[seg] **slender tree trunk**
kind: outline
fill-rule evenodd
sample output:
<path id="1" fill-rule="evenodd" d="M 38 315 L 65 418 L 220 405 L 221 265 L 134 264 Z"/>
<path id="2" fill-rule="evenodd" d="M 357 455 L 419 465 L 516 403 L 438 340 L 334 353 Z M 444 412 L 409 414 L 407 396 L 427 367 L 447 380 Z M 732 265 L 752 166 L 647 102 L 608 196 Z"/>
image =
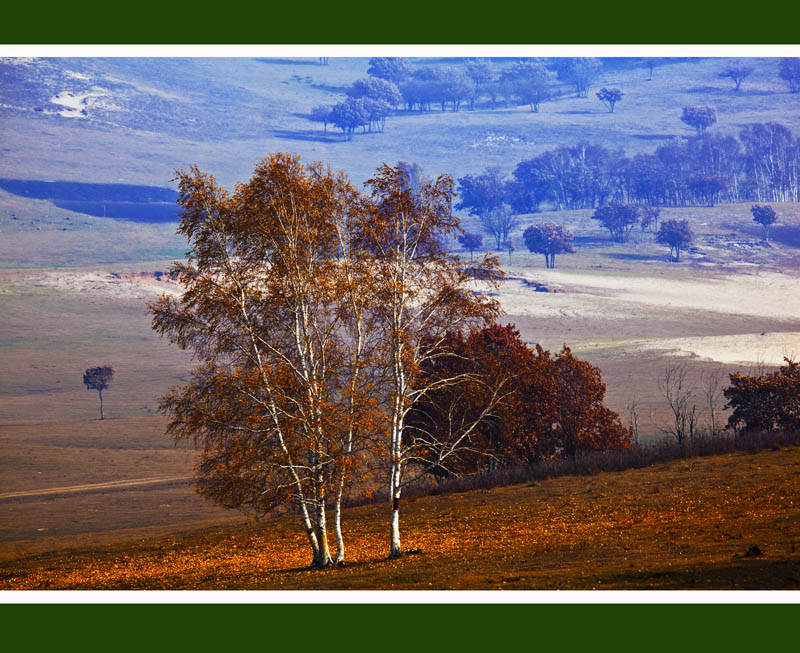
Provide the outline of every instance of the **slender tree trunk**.
<path id="1" fill-rule="evenodd" d="M 335 509 L 334 522 L 336 541 L 336 555 L 333 563 L 336 565 L 343 563 L 344 559 L 345 551 L 343 535 L 341 525 L 341 499 L 336 501 Z"/>
<path id="2" fill-rule="evenodd" d="M 392 497 L 392 510 L 390 526 L 390 558 L 400 558 L 403 554 L 401 545 L 399 524 L 400 510 L 400 489 L 398 488 L 394 497 Z"/>
<path id="3" fill-rule="evenodd" d="M 322 487 L 318 496 L 318 502 L 316 512 L 316 522 L 315 526 L 318 548 L 316 558 L 314 561 L 314 567 L 320 569 L 334 565 L 330 552 L 327 535 L 326 512 L 326 499 L 324 487 Z"/>
<path id="4" fill-rule="evenodd" d="M 103 401 L 102 395 L 102 391 L 101 390 L 97 392 L 99 392 L 100 406 L 100 419 L 104 421 Z"/>

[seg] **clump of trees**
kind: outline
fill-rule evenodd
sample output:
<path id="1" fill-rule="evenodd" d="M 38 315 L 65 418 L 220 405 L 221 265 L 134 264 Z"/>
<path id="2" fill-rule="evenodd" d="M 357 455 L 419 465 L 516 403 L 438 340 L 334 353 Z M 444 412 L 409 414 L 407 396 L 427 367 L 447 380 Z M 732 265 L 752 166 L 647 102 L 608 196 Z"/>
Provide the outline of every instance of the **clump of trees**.
<path id="1" fill-rule="evenodd" d="M 601 60 L 594 58 L 565 58 L 561 59 L 556 59 L 555 62 L 558 78 L 574 85 L 577 97 L 588 97 L 589 88 L 600 74 L 603 66 Z"/>
<path id="2" fill-rule="evenodd" d="M 512 231 L 519 226 L 519 219 L 511 206 L 507 204 L 510 194 L 509 189 L 499 168 L 488 168 L 481 175 L 468 175 L 458 180 L 460 201 L 456 205 L 455 209 L 467 209 L 470 215 L 477 216 L 484 232 L 495 238 L 497 250 L 501 249 L 502 245 L 508 238 Z"/>
<path id="3" fill-rule="evenodd" d="M 535 61 L 521 61 L 515 63 L 507 70 L 502 73 L 500 80 L 500 84 L 505 90 L 506 95 L 515 99 L 523 104 L 528 104 L 532 112 L 538 113 L 540 104 L 550 99 L 552 94 L 549 85 L 550 76 L 544 65 Z"/>
<path id="4" fill-rule="evenodd" d="M 670 260 L 677 262 L 680 260 L 680 251 L 689 247 L 693 241 L 694 235 L 692 230 L 687 220 L 667 219 L 662 222 L 656 237 L 657 242 L 670 247 Z"/>
<path id="5" fill-rule="evenodd" d="M 773 208 L 769 206 L 756 204 L 750 208 L 753 215 L 753 220 L 764 228 L 764 241 L 768 241 L 769 232 L 770 226 L 777 221 L 777 215 Z"/>
<path id="6" fill-rule="evenodd" d="M 738 433 L 755 432 L 766 432 L 780 430 L 795 431 L 800 429 L 800 363 L 789 358 L 784 358 L 786 364 L 773 372 L 756 375 L 749 375 L 734 373 L 730 375 L 730 386 L 723 393 L 728 402 L 725 407 L 732 409 L 727 425 L 731 429 Z"/>
<path id="7" fill-rule="evenodd" d="M 545 255 L 546 268 L 550 269 L 555 268 L 555 258 L 557 254 L 574 253 L 573 238 L 573 233 L 563 226 L 551 221 L 531 225 L 523 232 L 523 239 L 529 251 Z"/>
<path id="8" fill-rule="evenodd" d="M 498 262 L 489 256 L 467 268 L 443 247 L 458 231 L 458 220 L 449 214 L 454 182 L 446 176 L 413 185 L 404 167 L 382 167 L 368 183 L 369 195 L 358 192 L 343 175 L 319 164 L 302 165 L 296 156 L 275 153 L 260 163 L 250 181 L 229 194 L 196 168 L 177 173 L 182 214 L 178 230 L 190 241 L 189 262 L 174 265 L 172 271 L 185 290 L 181 297 L 163 297 L 151 306 L 154 329 L 183 349 L 193 351 L 198 361 L 185 385 L 171 389 L 161 402 L 170 419 L 168 430 L 174 437 L 195 442 L 203 450 L 196 475 L 199 492 L 221 504 L 262 513 L 288 503 L 297 510 L 311 548 L 313 567 L 327 567 L 345 559 L 340 507 L 347 488 L 354 493 L 367 471 L 385 474 L 391 501 L 390 556 L 401 556 L 399 519 L 401 490 L 432 466 L 442 466 L 469 440 L 476 425 L 466 422 L 435 441 L 407 428 L 407 416 L 431 389 L 417 372 L 430 362 L 451 355 L 442 347 L 451 329 L 471 329 L 493 320 L 500 307 L 488 296 L 467 291 L 476 270 L 492 285 Z M 473 377 L 437 375 L 435 387 L 457 387 Z M 337 550 L 332 554 L 328 541 L 328 510 L 333 509 Z M 489 414 L 497 397 L 491 394 L 484 411 Z"/>
<path id="9" fill-rule="evenodd" d="M 626 204 L 618 203 L 612 203 L 598 208 L 592 216 L 592 219 L 598 220 L 609 232 L 613 242 L 623 243 L 628 241 L 630 233 L 634 226 L 640 222 L 640 212 L 638 207 Z"/>
<path id="10" fill-rule="evenodd" d="M 452 331 L 447 338 L 447 348 L 454 353 L 442 363 L 433 361 L 422 369 L 423 378 L 434 380 L 446 369 L 448 375 L 469 375 L 474 379 L 463 388 L 437 387 L 409 415 L 411 429 L 430 434 L 430 438 L 445 438 L 454 424 L 477 422 L 475 418 L 487 403 L 491 388 L 501 387 L 502 399 L 488 417 L 479 421 L 469 447 L 461 449 L 448 465 L 431 468 L 432 473 L 443 475 L 478 472 L 503 466 L 529 464 L 557 457 L 571 457 L 587 451 L 607 450 L 630 447 L 630 431 L 622 425 L 620 417 L 603 404 L 605 389 L 599 369 L 575 357 L 567 347 L 555 355 L 539 346 L 532 349 L 524 344 L 514 325 L 493 325 L 466 333 Z"/>
<path id="11" fill-rule="evenodd" d="M 403 83 L 411 74 L 412 69 L 409 61 L 405 58 L 391 57 L 375 57 L 370 59 L 367 72 L 369 75 L 389 81 L 395 84 Z"/>
<path id="12" fill-rule="evenodd" d="M 104 365 L 86 369 L 83 378 L 83 382 L 86 386 L 87 390 L 95 390 L 99 392 L 100 410 L 100 419 L 104 420 L 103 399 L 102 392 L 108 388 L 113 378 L 114 371 L 111 366 Z"/>

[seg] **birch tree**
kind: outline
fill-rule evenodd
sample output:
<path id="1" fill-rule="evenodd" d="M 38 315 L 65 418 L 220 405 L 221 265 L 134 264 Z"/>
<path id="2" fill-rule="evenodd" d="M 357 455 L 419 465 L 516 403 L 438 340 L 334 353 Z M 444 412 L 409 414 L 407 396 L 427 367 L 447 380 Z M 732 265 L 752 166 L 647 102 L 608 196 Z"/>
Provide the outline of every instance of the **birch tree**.
<path id="1" fill-rule="evenodd" d="M 193 352 L 198 361 L 185 386 L 172 388 L 162 401 L 162 408 L 171 418 L 167 430 L 177 439 L 190 439 L 203 448 L 197 482 L 199 492 L 223 505 L 266 512 L 288 502 L 296 507 L 307 535 L 315 569 L 329 566 L 345 557 L 340 518 L 343 493 L 363 433 L 369 429 L 364 365 L 368 344 L 362 288 L 363 270 L 353 263 L 350 230 L 364 203 L 342 173 L 336 174 L 318 164 L 302 166 L 296 156 L 275 153 L 259 164 L 250 182 L 230 193 L 218 187 L 214 179 L 195 168 L 177 173 L 182 213 L 178 231 L 189 240 L 188 262 L 174 264 L 172 271 L 185 290 L 180 298 L 163 297 L 151 306 L 154 329 L 178 346 Z M 326 512 L 331 501 L 335 507 L 337 549 L 335 560 L 329 549 Z"/>
<path id="2" fill-rule="evenodd" d="M 465 374 L 429 376 L 420 384 L 422 366 L 448 354 L 446 340 L 448 332 L 491 322 L 500 310 L 497 302 L 485 294 L 476 292 L 474 278 L 486 279 L 493 285 L 501 275 L 496 258 L 487 256 L 470 267 L 464 266 L 460 258 L 447 252 L 443 246 L 460 230 L 458 219 L 450 215 L 454 181 L 443 175 L 434 181 L 421 183 L 416 190 L 410 185 L 407 173 L 400 166 L 393 168 L 384 164 L 367 183 L 374 205 L 373 215 L 363 222 L 361 241 L 371 260 L 374 279 L 374 312 L 377 330 L 382 341 L 387 383 L 385 394 L 386 416 L 384 456 L 391 507 L 390 534 L 390 558 L 403 555 L 400 534 L 400 501 L 403 488 L 433 467 L 445 467 L 449 458 L 461 447 L 466 445 L 480 420 L 490 412 L 500 390 L 491 393 L 492 398 L 474 420 L 459 423 L 443 435 L 409 427 L 407 419 L 410 411 L 434 389 L 475 379 Z"/>

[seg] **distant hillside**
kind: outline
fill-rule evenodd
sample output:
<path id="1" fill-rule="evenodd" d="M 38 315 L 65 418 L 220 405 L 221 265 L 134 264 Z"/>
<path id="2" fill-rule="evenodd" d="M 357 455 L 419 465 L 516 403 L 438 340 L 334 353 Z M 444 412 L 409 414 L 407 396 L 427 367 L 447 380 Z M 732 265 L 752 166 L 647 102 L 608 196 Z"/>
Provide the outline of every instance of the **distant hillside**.
<path id="1" fill-rule="evenodd" d="M 595 141 L 633 153 L 651 150 L 665 140 L 694 133 L 679 118 L 683 105 L 714 104 L 720 119 L 714 129 L 724 133 L 736 133 L 744 123 L 776 120 L 800 132 L 800 106 L 778 77 L 777 59 L 748 60 L 753 70 L 737 93 L 731 80 L 718 77 L 727 59 L 658 59 L 651 75 L 642 58 L 603 59 L 603 70 L 585 98 L 577 98 L 567 83 L 554 81 L 558 99 L 543 103 L 539 114 L 532 114 L 526 105 L 492 108 L 485 98 L 471 111 L 398 112 L 389 118 L 384 133 L 357 134 L 352 142 L 344 142 L 341 133 L 329 126 L 327 134 L 307 117 L 313 107 L 342 101 L 349 84 L 366 75 L 368 59 L 333 59 L 321 66 L 318 59 L 220 59 L 54 58 L 50 59 L 0 59 L 0 139 L 3 143 L 0 177 L 23 179 L 166 185 L 176 169 L 196 162 L 229 186 L 248 177 L 257 161 L 269 151 L 291 151 L 345 170 L 359 184 L 380 164 L 404 159 L 418 162 L 428 174 L 448 173 L 458 177 L 495 164 L 509 173 L 517 162 L 549 148 L 582 140 Z M 612 115 L 593 94 L 603 86 L 619 87 L 625 94 Z M 412 59 L 413 66 L 462 65 L 462 60 Z M 510 60 L 494 60 L 496 72 L 510 65 Z"/>

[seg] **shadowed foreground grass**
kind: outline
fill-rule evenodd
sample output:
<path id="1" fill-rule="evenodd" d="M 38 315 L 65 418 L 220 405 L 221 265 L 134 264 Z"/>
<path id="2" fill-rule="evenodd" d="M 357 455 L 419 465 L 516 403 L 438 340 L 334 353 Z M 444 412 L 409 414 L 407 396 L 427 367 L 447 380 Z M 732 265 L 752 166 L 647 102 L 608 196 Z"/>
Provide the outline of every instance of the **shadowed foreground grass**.
<path id="1" fill-rule="evenodd" d="M 800 589 L 800 447 L 792 446 L 753 454 L 741 453 L 686 459 L 623 472 L 606 472 L 588 477 L 566 476 L 518 486 L 419 498 L 405 503 L 402 523 L 405 547 L 421 550 L 395 561 L 386 561 L 388 533 L 385 505 L 368 505 L 347 510 L 344 523 L 348 562 L 343 568 L 308 572 L 309 551 L 296 516 L 267 521 L 100 548 L 59 552 L 9 561 L 0 566 L 0 589 L 625 589 Z"/>

